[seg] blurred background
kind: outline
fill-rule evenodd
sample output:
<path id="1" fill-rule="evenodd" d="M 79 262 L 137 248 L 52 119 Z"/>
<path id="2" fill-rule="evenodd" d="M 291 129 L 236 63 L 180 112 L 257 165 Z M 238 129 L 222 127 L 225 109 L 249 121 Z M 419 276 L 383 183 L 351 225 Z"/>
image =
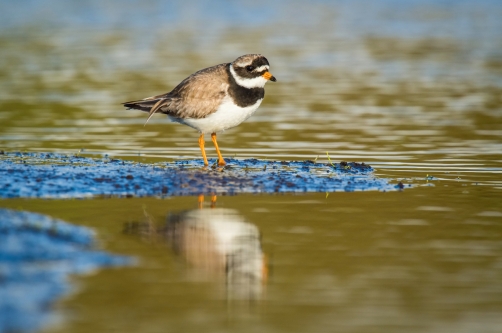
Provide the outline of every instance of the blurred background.
<path id="1" fill-rule="evenodd" d="M 223 280 L 199 281 L 185 271 L 187 262 L 161 242 L 122 231 L 128 223 L 157 224 L 148 230 L 161 230 L 167 216 L 198 207 L 196 198 L 84 200 L 3 200 L 0 205 L 44 213 L 96 229 L 105 249 L 140 257 L 139 267 L 104 271 L 79 280 L 79 291 L 56 305 L 64 319 L 47 330 L 51 332 L 127 331 L 158 332 L 226 331 L 253 332 L 499 332 L 502 325 L 502 177 L 502 2 L 497 0 L 432 0 L 188 1 L 130 0 L 126 1 L 0 0 L 0 150 L 105 155 L 147 162 L 200 158 L 196 131 L 170 122 L 162 115 L 155 115 L 145 127 L 146 113 L 124 109 L 120 103 L 170 91 L 179 82 L 197 70 L 230 61 L 246 53 L 264 53 L 278 82 L 266 84 L 266 98 L 258 111 L 245 123 L 220 135 L 218 140 L 224 156 L 281 160 L 327 160 L 326 151 L 332 159 L 365 162 L 376 168 L 375 175 L 415 186 L 400 193 L 346 193 L 270 196 L 241 196 L 218 198 L 218 207 L 233 209 L 239 226 L 256 225 L 263 237 L 250 256 L 269 263 L 269 278 L 263 279 L 264 271 L 254 270 L 266 286 L 252 284 L 260 295 L 252 302 L 229 301 Z M 215 158 L 213 146 L 207 143 L 208 157 Z"/>
<path id="2" fill-rule="evenodd" d="M 166 92 L 196 70 L 232 60 L 245 53 L 262 53 L 267 56 L 278 82 L 267 84 L 266 97 L 259 112 L 239 127 L 225 132 L 220 139 L 224 154 L 245 157 L 280 157 L 284 159 L 313 158 L 329 150 L 336 158 L 403 161 L 413 159 L 415 154 L 436 154 L 453 147 L 458 152 L 468 148 L 482 154 L 494 154 L 500 151 L 500 119 L 502 70 L 502 7 L 498 1 L 308 1 L 235 1 L 76 1 L 43 1 L 1 2 L 0 43 L 0 142 L 5 149 L 14 150 L 74 152 L 84 148 L 87 152 L 128 156 L 142 154 L 149 157 L 176 158 L 198 157 L 197 132 L 172 123 L 159 114 L 144 128 L 145 113 L 123 109 L 120 103 Z"/>

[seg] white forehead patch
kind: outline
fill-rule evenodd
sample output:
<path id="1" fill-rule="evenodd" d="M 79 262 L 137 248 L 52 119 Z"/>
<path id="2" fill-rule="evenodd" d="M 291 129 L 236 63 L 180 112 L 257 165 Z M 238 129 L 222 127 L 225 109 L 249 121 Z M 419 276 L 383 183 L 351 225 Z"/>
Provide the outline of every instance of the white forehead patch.
<path id="1" fill-rule="evenodd" d="M 257 77 L 249 79 L 240 77 L 234 70 L 232 64 L 228 67 L 230 68 L 230 72 L 237 84 L 241 86 L 249 89 L 254 88 L 263 88 L 265 84 L 269 81 L 262 76 L 261 75 Z"/>
<path id="2" fill-rule="evenodd" d="M 269 66 L 267 65 L 261 65 L 263 66 L 258 67 L 253 71 L 258 72 L 260 72 L 264 70 L 269 70 Z"/>

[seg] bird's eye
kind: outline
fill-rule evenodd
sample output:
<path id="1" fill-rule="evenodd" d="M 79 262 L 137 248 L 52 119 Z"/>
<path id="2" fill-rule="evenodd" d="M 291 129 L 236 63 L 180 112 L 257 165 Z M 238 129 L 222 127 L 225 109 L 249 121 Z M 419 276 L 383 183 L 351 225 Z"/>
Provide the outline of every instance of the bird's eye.
<path id="1" fill-rule="evenodd" d="M 253 71 L 255 68 L 254 66 L 246 66 L 246 70 L 249 72 Z"/>

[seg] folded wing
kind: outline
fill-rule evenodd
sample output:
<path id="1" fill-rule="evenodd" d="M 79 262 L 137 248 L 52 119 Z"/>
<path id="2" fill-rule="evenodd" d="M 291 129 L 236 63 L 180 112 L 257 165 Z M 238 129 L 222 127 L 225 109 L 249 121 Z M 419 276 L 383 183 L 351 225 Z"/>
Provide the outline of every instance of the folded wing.
<path id="1" fill-rule="evenodd" d="M 223 64 L 204 69 L 195 73 L 184 80 L 170 92 L 165 94 L 150 97 L 140 100 L 123 103 L 126 108 L 139 110 L 149 112 L 149 116 L 147 122 L 155 113 L 159 112 L 173 117 L 182 119 L 191 118 L 199 119 L 204 118 L 216 111 L 221 103 L 226 94 L 229 85 L 228 82 L 226 68 L 227 64 Z"/>

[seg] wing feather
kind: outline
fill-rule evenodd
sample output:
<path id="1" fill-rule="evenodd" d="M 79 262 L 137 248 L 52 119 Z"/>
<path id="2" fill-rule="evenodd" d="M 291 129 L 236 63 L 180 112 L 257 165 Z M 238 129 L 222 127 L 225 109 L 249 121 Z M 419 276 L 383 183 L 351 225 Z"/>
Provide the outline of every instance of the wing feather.
<path id="1" fill-rule="evenodd" d="M 204 69 L 193 74 L 184 80 L 170 92 L 165 94 L 149 97 L 142 100 L 127 102 L 122 104 L 128 108 L 141 110 L 149 113 L 148 121 L 157 112 L 163 113 L 176 118 L 193 118 L 197 119 L 204 118 L 216 111 L 227 92 L 229 86 L 226 68 L 227 64 L 222 64 Z"/>

